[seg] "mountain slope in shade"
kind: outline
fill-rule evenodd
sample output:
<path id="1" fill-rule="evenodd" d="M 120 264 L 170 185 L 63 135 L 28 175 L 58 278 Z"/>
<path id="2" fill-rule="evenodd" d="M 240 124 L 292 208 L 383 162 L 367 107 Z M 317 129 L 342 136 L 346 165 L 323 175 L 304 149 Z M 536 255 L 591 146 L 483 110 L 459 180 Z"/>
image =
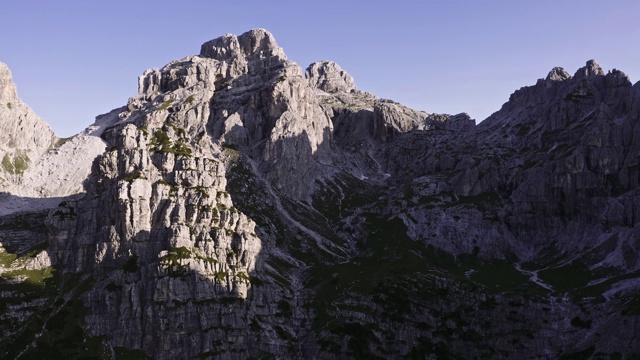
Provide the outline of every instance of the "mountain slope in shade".
<path id="1" fill-rule="evenodd" d="M 289 60 L 269 32 L 257 28 L 239 36 L 229 34 L 203 44 L 200 53 L 145 72 L 139 79 L 139 92 L 124 106 L 96 119 L 96 123 L 66 143 L 45 149 L 23 174 L 15 174 L 5 191 L 0 214 L 0 299 L 0 355 L 5 358 L 62 357 L 189 359 L 303 358 L 629 358 L 640 353 L 639 251 L 640 231 L 637 220 L 640 148 L 640 89 L 618 70 L 606 73 L 592 60 L 573 75 L 555 67 L 545 79 L 516 91 L 502 108 L 477 126 L 467 114 L 447 115 L 414 110 L 358 89 L 350 75 L 332 61 L 314 62 L 305 71 Z"/>

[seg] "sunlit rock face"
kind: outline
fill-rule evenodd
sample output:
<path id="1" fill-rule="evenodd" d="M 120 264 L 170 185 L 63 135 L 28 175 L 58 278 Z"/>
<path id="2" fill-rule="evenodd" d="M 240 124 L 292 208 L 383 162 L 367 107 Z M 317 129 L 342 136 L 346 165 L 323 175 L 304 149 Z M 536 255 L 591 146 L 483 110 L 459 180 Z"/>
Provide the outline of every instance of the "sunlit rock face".
<path id="1" fill-rule="evenodd" d="M 515 91 L 501 109 L 478 125 L 466 114 L 429 114 L 360 90 L 346 71 L 331 61 L 314 62 L 304 71 L 288 59 L 269 32 L 258 28 L 238 36 L 228 34 L 203 44 L 199 53 L 146 72 L 138 79 L 139 91 L 124 106 L 97 117 L 95 123 L 71 139 L 61 141 L 18 99 L 7 68 L 0 65 L 0 150 L 9 155 L 13 173 L 5 168 L 0 185 L 0 306 L 0 356 L 186 359 L 307 358 L 494 358 L 627 357 L 640 352 L 638 289 L 640 146 L 640 92 L 620 70 L 605 72 L 592 59 L 573 76 L 558 66 L 534 85 Z M 16 172 L 15 154 L 31 154 L 24 171 Z M 10 120 L 16 118 L 39 131 L 26 131 Z"/>
<path id="2" fill-rule="evenodd" d="M 56 143 L 56 136 L 46 123 L 41 119 L 25 104 L 20 100 L 10 71 L 7 65 L 0 61 L 0 161 L 0 185 L 7 187 L 19 183 L 24 172 Z"/>

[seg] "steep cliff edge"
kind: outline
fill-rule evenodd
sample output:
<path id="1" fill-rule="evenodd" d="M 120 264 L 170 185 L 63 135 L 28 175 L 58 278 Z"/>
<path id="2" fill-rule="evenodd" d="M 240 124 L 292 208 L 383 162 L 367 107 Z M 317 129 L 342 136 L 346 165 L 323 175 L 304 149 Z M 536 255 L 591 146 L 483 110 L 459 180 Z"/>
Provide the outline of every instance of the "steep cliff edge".
<path id="1" fill-rule="evenodd" d="M 77 135 L 67 138 L 58 138 L 46 123 L 18 98 L 16 88 L 6 64 L 0 63 L 0 91 L 2 106 L 0 106 L 0 154 L 2 161 L 0 168 L 0 215 L 32 210 L 55 207 L 64 197 L 72 196 L 84 192 L 83 181 L 90 175 L 92 160 L 105 151 L 106 145 L 100 136 L 105 128 L 120 120 L 117 116 L 119 111 L 113 111 L 97 118 L 96 122 Z"/>
<path id="2" fill-rule="evenodd" d="M 6 64 L 0 62 L 0 155 L 2 162 L 0 168 L 0 184 L 4 187 L 17 182 L 19 178 L 29 166 L 45 153 L 55 144 L 57 137 L 45 122 L 41 119 L 26 105 L 20 100 L 10 71 Z"/>
<path id="3" fill-rule="evenodd" d="M 188 359 L 193 358 L 534 358 L 630 356 L 639 353 L 638 258 L 640 231 L 637 224 L 639 137 L 635 135 L 640 122 L 638 86 L 616 69 L 607 74 L 592 60 L 572 77 L 559 67 L 533 86 L 516 91 L 502 109 L 477 126 L 468 115 L 429 114 L 359 90 L 349 73 L 327 60 L 311 64 L 305 72 L 286 57 L 269 32 L 259 29 L 237 36 L 229 34 L 203 44 L 200 53 L 145 72 L 139 79 L 139 91 L 125 106 L 97 118 L 96 123 L 71 140 L 48 152 L 20 180 L 24 190 L 4 185 L 10 199 L 25 205 L 0 212 L 1 270 L 0 355 L 5 358 L 61 357 Z M 66 182 L 63 165 L 65 158 L 78 165 Z"/>

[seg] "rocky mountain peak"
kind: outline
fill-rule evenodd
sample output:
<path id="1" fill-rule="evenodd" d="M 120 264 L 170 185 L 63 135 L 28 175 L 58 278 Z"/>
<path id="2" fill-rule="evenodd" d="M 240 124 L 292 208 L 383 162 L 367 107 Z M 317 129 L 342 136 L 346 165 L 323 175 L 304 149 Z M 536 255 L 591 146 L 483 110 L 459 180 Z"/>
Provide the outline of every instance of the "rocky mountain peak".
<path id="1" fill-rule="evenodd" d="M 5 103 L 17 100 L 17 93 L 15 85 L 13 81 L 11 72 L 8 67 L 5 63 L 0 62 L 0 100 Z"/>
<path id="2" fill-rule="evenodd" d="M 579 68 L 573 77 L 577 79 L 589 78 L 595 76 L 601 75 L 605 75 L 605 74 L 599 65 L 595 60 L 591 59 L 586 63 L 585 67 Z"/>
<path id="3" fill-rule="evenodd" d="M 319 61 L 309 65 L 305 72 L 305 77 L 308 79 L 311 86 L 329 93 L 346 92 L 348 93 L 357 89 L 353 81 L 353 78 L 336 63 L 331 61 Z"/>
<path id="4" fill-rule="evenodd" d="M 534 85 L 518 89 L 501 109 L 477 126 L 468 114 L 428 114 L 356 89 L 351 76 L 330 60 L 311 64 L 305 73 L 284 55 L 269 32 L 257 28 L 239 36 L 228 34 L 203 44 L 201 52 L 142 74 L 139 92 L 127 105 L 96 118 L 96 123 L 74 137 L 61 142 L 16 96 L 11 107 L 0 101 L 0 358 L 149 358 L 160 359 L 331 358 L 589 358 L 620 358 L 639 353 L 640 304 L 637 298 L 640 280 L 640 82 L 632 87 L 626 75 L 615 69 L 605 75 L 593 60 L 572 77 L 559 66 Z M 11 80 L 2 87 L 16 91 Z M 2 80 L 11 77 L 2 67 Z"/>
<path id="5" fill-rule="evenodd" d="M 205 43 L 201 46 L 200 56 L 221 61 L 225 61 L 235 57 L 257 57 L 261 58 L 273 56 L 279 56 L 286 59 L 283 51 L 277 44 L 272 34 L 266 30 L 262 29 L 254 29 L 237 36 L 232 34 L 228 34 L 209 41 Z"/>
<path id="6" fill-rule="evenodd" d="M 570 74 L 563 68 L 561 67 L 554 67 L 548 74 L 546 78 L 546 80 L 559 81 L 563 81 L 571 78 Z"/>
<path id="7" fill-rule="evenodd" d="M 36 160 L 53 146 L 57 139 L 50 127 L 41 119 L 25 104 L 18 98 L 16 87 L 13 81 L 11 72 L 6 64 L 0 62 L 0 184 L 18 183 L 26 169 Z"/>

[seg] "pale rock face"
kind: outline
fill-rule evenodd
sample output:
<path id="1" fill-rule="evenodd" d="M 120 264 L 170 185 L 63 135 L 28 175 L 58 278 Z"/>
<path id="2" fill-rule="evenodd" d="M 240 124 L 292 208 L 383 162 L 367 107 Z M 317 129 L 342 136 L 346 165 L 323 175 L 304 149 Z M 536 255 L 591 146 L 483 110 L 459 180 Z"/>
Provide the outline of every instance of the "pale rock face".
<path id="1" fill-rule="evenodd" d="M 58 139 L 48 125 L 34 114 L 17 96 L 10 73 L 5 64 L 0 64 L 0 83 L 3 99 L 0 108 L 0 155 L 4 161 L 0 169 L 0 182 L 1 190 L 11 195 L 4 195 L 0 207 L 0 213 L 9 213 L 27 210 L 33 210 L 50 206 L 56 200 L 46 201 L 45 198 L 60 198 L 84 192 L 83 182 L 90 174 L 93 160 L 105 150 L 106 144 L 99 138 L 103 130 L 121 120 L 118 116 L 119 110 L 98 117 L 95 123 L 80 133 L 68 139 Z"/>
<path id="2" fill-rule="evenodd" d="M 0 62 L 0 162 L 0 186 L 4 187 L 19 184 L 23 173 L 55 144 L 57 138 L 47 124 L 42 120 L 26 105 L 19 99 L 11 73 L 6 64 Z"/>
<path id="3" fill-rule="evenodd" d="M 376 127 L 374 131 L 381 140 L 385 140 L 390 130 L 400 133 L 416 130 L 425 130 L 428 126 L 426 121 L 428 114 L 424 112 L 420 112 L 410 109 L 392 101 L 386 100 L 374 102 L 374 114 Z"/>
<path id="4" fill-rule="evenodd" d="M 312 94 L 296 68 L 270 44 L 271 35 L 256 31 L 238 37 L 226 37 L 217 41 L 210 52 L 203 50 L 203 54 L 220 59 L 195 56 L 171 63 L 161 70 L 147 71 L 140 79 L 139 95 L 130 99 L 127 109 L 119 109 L 118 120 L 102 133 L 107 149 L 94 163 L 92 174 L 85 183 L 88 193 L 97 198 L 77 204 L 77 217 L 70 223 L 51 216 L 48 223 L 56 235 L 52 241 L 53 262 L 76 272 L 89 272 L 103 277 L 102 285 L 90 294 L 92 314 L 87 319 L 94 335 L 110 335 L 115 346 L 143 349 L 159 358 L 183 357 L 187 339 L 177 340 L 184 323 L 195 324 L 204 338 L 190 356 L 199 355 L 217 336 L 218 319 L 206 315 L 218 311 L 217 302 L 241 303 L 251 295 L 250 277 L 263 266 L 258 258 L 267 256 L 273 250 L 263 243 L 271 241 L 268 234 L 257 235 L 256 223 L 237 209 L 226 188 L 227 165 L 235 159 L 233 150 L 220 148 L 224 143 L 249 145 L 248 141 L 266 140 L 265 148 L 277 147 L 291 137 L 304 136 L 310 139 L 314 153 L 322 153 L 322 146 L 313 125 L 286 121 L 293 111 L 298 119 L 313 113 L 304 99 L 296 101 L 294 97 Z M 236 98 L 243 95 L 256 96 L 261 106 L 273 106 L 263 118 L 248 119 L 244 114 L 252 108 L 236 104 Z M 217 126 L 218 114 L 227 115 L 221 131 L 212 137 L 208 133 Z M 122 301 L 118 307 L 112 307 L 114 290 L 103 290 L 108 284 L 117 290 Z M 264 129 L 271 127 L 271 137 L 251 129 L 254 124 Z M 234 327 L 243 328 L 241 320 L 222 320 Z M 267 175 L 275 172 L 287 163 L 281 162 L 267 171 Z M 283 294 L 268 294 L 262 295 L 277 302 Z M 167 318 L 176 320 L 159 327 L 153 325 Z M 317 109 L 325 127 L 331 126 L 329 120 Z M 234 136 L 237 127 L 247 128 L 242 136 Z M 175 302 L 190 304 L 196 301 L 198 309 L 190 305 L 174 307 Z M 128 329 L 141 329 L 139 335 L 132 336 Z M 72 258 L 66 250 L 70 245 L 75 249 Z M 270 313 L 268 309 L 257 309 L 254 313 Z M 279 103 L 267 104 L 266 99 L 277 99 Z M 303 157 L 299 166 L 310 166 Z M 294 150 L 284 158 L 298 156 Z M 279 76 L 287 76 L 288 81 L 278 81 Z M 265 87 L 263 79 L 274 79 Z M 238 309 L 238 316 L 248 310 Z M 279 160 L 267 157 L 265 162 Z M 212 108 L 210 103 L 223 105 Z"/>
<path id="5" fill-rule="evenodd" d="M 18 100 L 18 97 L 16 88 L 12 78 L 12 75 L 8 67 L 5 63 L 0 62 L 0 99 L 4 102 L 12 102 Z"/>
<path id="6" fill-rule="evenodd" d="M 549 73 L 546 78 L 546 80 L 558 81 L 562 81 L 572 78 L 569 74 L 564 68 L 560 67 L 554 67 Z"/>
<path id="7" fill-rule="evenodd" d="M 273 36 L 267 31 L 263 29 L 253 29 L 239 36 L 228 34 L 205 43 L 201 48 L 200 56 L 215 59 L 219 61 L 224 61 L 239 57 L 252 58 L 254 57 L 263 58 L 277 57 L 287 59 L 282 50 L 277 44 Z"/>
<path id="8" fill-rule="evenodd" d="M 30 270 L 40 270 L 48 268 L 52 265 L 49 255 L 46 251 L 39 252 L 35 257 L 29 258 L 25 263 L 25 269 Z"/>
<path id="9" fill-rule="evenodd" d="M 83 182 L 91 174 L 93 160 L 106 150 L 106 144 L 100 137 L 104 129 L 119 121 L 118 114 L 121 110 L 115 110 L 110 113 L 97 117 L 96 122 L 78 134 L 68 139 L 63 139 L 62 144 L 55 147 L 44 154 L 30 167 L 24 173 L 19 187 L 9 190 L 13 193 L 23 196 L 46 198 L 55 197 L 64 197 L 84 192 Z"/>
<path id="10" fill-rule="evenodd" d="M 355 91 L 356 87 L 351 76 L 346 72 L 336 63 L 329 61 L 314 62 L 305 70 L 305 75 L 311 86 L 320 90 L 330 93 L 344 92 L 349 93 Z"/>
<path id="11" fill-rule="evenodd" d="M 589 60 L 584 67 L 577 70 L 573 78 L 579 79 L 588 78 L 596 76 L 605 75 L 603 71 L 599 65 L 595 60 Z"/>
<path id="12" fill-rule="evenodd" d="M 159 104 L 172 104 L 184 108 L 189 103 L 197 104 L 195 109 L 180 118 L 180 126 L 189 125 L 189 131 L 194 132 L 195 128 L 206 125 L 206 131 L 212 133 L 213 139 L 218 145 L 251 147 L 251 155 L 269 179 L 273 179 L 278 190 L 297 198 L 308 198 L 312 189 L 307 185 L 326 172 L 317 166 L 318 162 L 330 164 L 333 158 L 330 154 L 332 123 L 319 106 L 315 97 L 315 91 L 301 75 L 301 68 L 287 59 L 282 49 L 278 47 L 272 35 L 264 30 L 257 29 L 238 36 L 228 34 L 203 44 L 200 55 L 171 63 L 161 70 L 147 71 L 139 80 L 139 96 L 130 100 L 129 109 L 134 113 L 143 107 L 143 102 L 152 100 Z M 301 177 L 284 176 L 293 170 L 305 175 Z M 208 116 L 208 122 L 198 121 Z"/>
<path id="13" fill-rule="evenodd" d="M 640 268 L 639 153 L 640 86 L 615 69 L 607 74 L 592 60 L 572 78 L 563 68 L 555 68 L 536 84 L 516 91 L 502 108 L 477 126 L 468 114 L 430 114 L 357 90 L 350 76 L 333 62 L 312 63 L 303 78 L 300 67 L 288 60 L 269 32 L 259 29 L 237 36 L 229 34 L 203 44 L 200 53 L 143 73 L 138 92 L 125 106 L 97 118 L 95 124 L 62 145 L 42 154 L 18 179 L 23 188 L 4 196 L 0 212 L 0 242 L 14 253 L 32 253 L 2 271 L 4 276 L 18 266 L 44 273 L 52 266 L 80 283 L 55 298 L 19 299 L 9 290 L 0 293 L 11 300 L 0 314 L 0 320 L 23 325 L 33 316 L 47 319 L 66 312 L 74 300 L 86 307 L 79 350 L 99 338 L 101 353 L 140 350 L 157 359 L 331 358 L 342 357 L 513 357 L 557 358 L 591 349 L 601 354 L 637 353 L 638 316 L 626 314 L 639 285 L 634 275 Z M 17 332 L 0 339 L 0 354 L 18 355 L 24 349 L 3 353 L 26 335 Z M 579 274 L 570 285 L 554 281 L 554 275 L 575 271 Z M 33 336 L 34 343 L 50 339 L 46 330 Z M 16 94 L 4 80 L 2 96 Z"/>

